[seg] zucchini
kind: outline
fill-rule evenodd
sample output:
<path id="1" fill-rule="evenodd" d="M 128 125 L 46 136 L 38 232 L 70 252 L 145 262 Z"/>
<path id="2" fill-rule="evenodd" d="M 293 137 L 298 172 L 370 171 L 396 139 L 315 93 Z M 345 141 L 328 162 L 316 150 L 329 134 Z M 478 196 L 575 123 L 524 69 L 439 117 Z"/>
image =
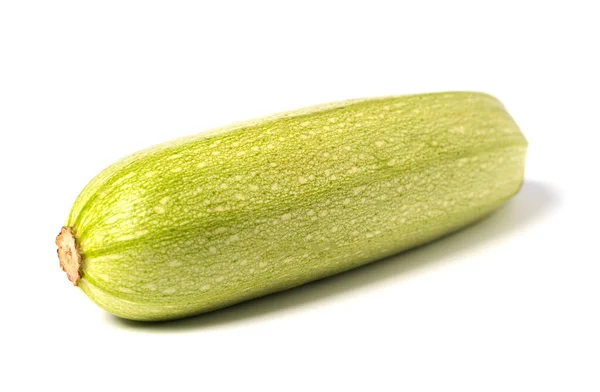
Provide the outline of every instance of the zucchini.
<path id="1" fill-rule="evenodd" d="M 518 192 L 523 180 L 527 141 L 500 101 L 483 93 L 449 92 L 345 101 L 309 108 L 234 125 L 165 143 L 134 154 L 102 170 L 80 193 L 56 241 L 61 266 L 71 282 L 107 311 L 122 318 L 145 321 L 174 319 L 210 311 L 348 270 L 433 240 L 486 216 Z"/>

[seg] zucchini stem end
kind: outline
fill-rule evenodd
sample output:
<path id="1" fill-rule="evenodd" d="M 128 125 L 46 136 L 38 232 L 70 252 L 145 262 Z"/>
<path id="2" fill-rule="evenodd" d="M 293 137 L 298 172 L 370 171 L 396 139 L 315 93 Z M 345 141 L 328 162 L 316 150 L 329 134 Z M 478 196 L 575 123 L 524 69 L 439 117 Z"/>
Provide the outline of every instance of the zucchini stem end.
<path id="1" fill-rule="evenodd" d="M 80 278 L 80 270 L 82 259 L 81 255 L 79 252 L 77 242 L 75 236 L 71 227 L 63 226 L 59 234 L 56 239 L 56 244 L 58 247 L 57 251 L 61 269 L 66 273 L 69 280 L 76 287 Z"/>

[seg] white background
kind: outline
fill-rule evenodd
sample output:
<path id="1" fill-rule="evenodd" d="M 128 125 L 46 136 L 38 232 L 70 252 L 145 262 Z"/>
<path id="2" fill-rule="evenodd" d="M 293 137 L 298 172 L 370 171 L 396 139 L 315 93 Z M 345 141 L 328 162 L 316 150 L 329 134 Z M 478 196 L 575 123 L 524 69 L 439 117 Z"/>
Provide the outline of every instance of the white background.
<path id="1" fill-rule="evenodd" d="M 598 14 L 592 1 L 516 1 L 312 2 L 46 1 L 0 1 L 0 181 L 1 257 L 0 390 L 125 390 L 312 390 L 600 391 L 600 288 L 598 159 L 600 70 Z M 351 98 L 447 90 L 476 90 L 490 93 L 502 100 L 529 140 L 526 182 L 520 194 L 488 220 L 429 246 L 323 281 L 196 318 L 154 326 L 125 322 L 106 314 L 69 283 L 59 267 L 53 242 L 77 194 L 92 176 L 122 156 L 159 142 L 241 120 L 314 104 Z"/>

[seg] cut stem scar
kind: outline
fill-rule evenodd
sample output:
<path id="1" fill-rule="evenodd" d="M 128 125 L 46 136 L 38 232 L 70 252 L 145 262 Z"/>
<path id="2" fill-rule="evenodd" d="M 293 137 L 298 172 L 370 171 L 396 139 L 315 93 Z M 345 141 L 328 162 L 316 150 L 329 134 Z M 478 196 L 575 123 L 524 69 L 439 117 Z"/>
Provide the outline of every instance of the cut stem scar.
<path id="1" fill-rule="evenodd" d="M 63 226 L 60 232 L 56 239 L 56 245 L 59 247 L 57 251 L 61 269 L 67 274 L 68 278 L 76 287 L 80 278 L 80 269 L 82 258 L 79 252 L 75 236 L 71 227 Z"/>

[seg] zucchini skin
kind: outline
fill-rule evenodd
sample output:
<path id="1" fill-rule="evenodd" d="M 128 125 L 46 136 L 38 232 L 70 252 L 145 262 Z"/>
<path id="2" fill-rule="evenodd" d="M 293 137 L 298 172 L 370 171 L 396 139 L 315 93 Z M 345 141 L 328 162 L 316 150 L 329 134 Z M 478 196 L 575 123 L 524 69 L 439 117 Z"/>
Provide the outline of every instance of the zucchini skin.
<path id="1" fill-rule="evenodd" d="M 289 288 L 348 270 L 436 239 L 486 216 L 517 193 L 523 181 L 527 143 L 519 129 L 498 99 L 482 93 L 450 92 L 347 101 L 309 108 L 226 127 L 166 143 L 141 151 L 112 165 L 95 177 L 78 196 L 65 225 L 73 231 L 81 257 L 80 278 L 76 283 L 95 303 L 114 315 L 131 320 L 155 321 L 174 319 L 202 313 Z"/>

